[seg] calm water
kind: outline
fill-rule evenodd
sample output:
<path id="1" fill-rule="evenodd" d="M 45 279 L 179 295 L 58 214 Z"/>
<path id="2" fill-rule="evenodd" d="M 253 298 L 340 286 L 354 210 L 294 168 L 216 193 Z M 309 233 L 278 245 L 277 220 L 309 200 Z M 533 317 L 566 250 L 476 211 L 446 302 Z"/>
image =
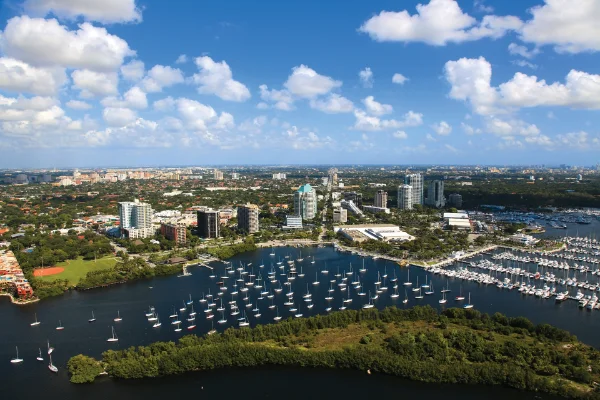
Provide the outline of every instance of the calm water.
<path id="1" fill-rule="evenodd" d="M 54 397 L 64 399 L 79 398 L 84 395 L 92 399 L 110 396 L 122 397 L 140 394 L 150 398 L 165 397 L 177 390 L 178 395 L 203 394 L 232 398 L 242 393 L 226 388 L 234 381 L 251 398 L 280 396 L 283 392 L 289 398 L 346 396 L 350 398 L 373 395 L 373 390 L 384 397 L 406 392 L 415 396 L 441 395 L 452 398 L 473 398 L 489 391 L 485 388 L 423 385 L 394 378 L 349 371 L 284 370 L 280 369 L 216 371 L 148 381 L 120 382 L 104 379 L 92 386 L 69 385 L 66 363 L 71 356 L 82 353 L 98 357 L 106 348 L 121 349 L 131 346 L 147 344 L 159 340 L 174 340 L 188 332 L 185 328 L 189 322 L 182 316 L 183 333 L 176 333 L 169 320 L 175 306 L 178 311 L 191 293 L 197 313 L 195 334 L 203 334 L 212 328 L 211 321 L 206 319 L 199 299 L 210 291 L 217 298 L 219 277 L 225 275 L 225 264 L 214 264 L 215 269 L 191 268 L 192 276 L 180 278 L 173 276 L 83 292 L 73 292 L 26 307 L 13 306 L 4 298 L 0 300 L 0 313 L 3 322 L 0 331 L 0 373 L 3 377 L 3 394 Z M 374 304 L 379 308 L 394 304 L 401 308 L 427 303 L 439 309 L 440 289 L 448 284 L 452 291 L 447 298 L 453 299 L 462 286 L 463 294 L 471 293 L 471 301 L 479 311 L 492 313 L 498 311 L 512 316 L 523 315 L 535 322 L 547 322 L 569 330 L 589 344 L 600 347 L 600 339 L 594 334 L 600 327 L 600 313 L 579 310 L 573 301 L 556 305 L 554 301 L 522 296 L 516 291 L 509 292 L 490 286 L 433 276 L 417 268 L 399 269 L 396 264 L 337 252 L 330 248 L 302 250 L 304 278 L 297 278 L 292 285 L 296 306 L 304 316 L 326 313 L 328 288 L 335 288 L 330 306 L 335 310 L 342 306 L 347 290 L 339 290 L 337 271 L 343 276 L 353 267 L 363 286 L 363 291 L 374 295 L 378 275 L 388 274 L 388 291 L 381 294 Z M 268 249 L 240 255 L 231 260 L 235 269 L 242 263 L 253 263 L 247 270 L 265 278 L 268 290 L 272 287 L 266 276 L 272 265 L 287 255 L 294 259 L 299 257 L 299 249 L 280 248 L 272 258 Z M 246 311 L 251 325 L 272 322 L 277 310 L 268 309 L 269 299 L 258 300 L 260 290 L 250 288 L 248 292 L 252 308 L 245 308 L 242 293 L 236 296 L 241 311 Z M 401 304 L 405 296 L 403 283 L 409 270 L 411 281 L 424 283 L 426 275 L 433 283 L 436 293 L 421 300 L 414 299 L 413 292 L 408 290 L 408 305 Z M 230 294 L 223 295 L 227 322 L 224 326 L 217 324 L 222 314 L 215 312 L 214 328 L 221 331 L 238 323 L 235 317 L 229 315 Z M 286 318 L 292 315 L 285 306 L 287 287 L 283 285 L 284 290 L 273 298 L 281 316 Z M 163 325 L 154 329 L 144 316 L 150 305 L 154 305 Z M 54 347 L 53 360 L 60 372 L 55 375 L 47 370 L 46 340 Z M 351 287 L 350 296 L 353 300 L 347 307 L 357 309 L 367 302 L 368 296 L 360 296 Z M 494 396 L 531 398 L 535 396 L 506 390 L 494 389 Z M 307 290 L 307 282 L 314 301 L 314 307 L 308 310 L 302 296 Z M 12 365 L 9 361 L 15 354 L 15 346 L 19 346 L 19 355 L 26 360 L 22 365 Z M 394 301 L 391 297 L 394 273 L 398 279 L 400 297 Z M 111 334 L 111 326 L 115 327 L 120 342 L 112 344 L 105 342 Z M 289 385 L 290 378 L 310 381 L 310 385 Z M 284 282 L 287 277 L 279 275 L 284 272 L 274 265 L 277 280 Z M 34 360 L 41 347 L 46 361 L 42 363 Z M 262 316 L 256 319 L 252 310 L 258 302 Z M 29 325 L 34 320 L 34 312 L 42 323 L 37 328 Z M 228 294 L 238 273 L 227 280 Z M 118 310 L 123 318 L 121 323 L 112 322 Z M 96 323 L 87 323 L 93 310 L 97 319 Z M 65 330 L 56 331 L 60 319 Z M 367 273 L 357 273 L 364 263 Z M 348 285 L 357 278 L 348 275 Z M 446 306 L 454 306 L 450 299 Z M 312 285 L 317 278 L 319 285 Z M 310 264 L 314 255 L 315 264 Z"/>

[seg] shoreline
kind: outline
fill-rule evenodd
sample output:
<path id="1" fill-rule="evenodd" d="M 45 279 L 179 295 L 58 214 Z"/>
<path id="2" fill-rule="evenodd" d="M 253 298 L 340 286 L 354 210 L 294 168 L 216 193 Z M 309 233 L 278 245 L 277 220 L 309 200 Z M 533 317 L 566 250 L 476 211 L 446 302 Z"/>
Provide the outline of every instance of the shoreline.
<path id="1" fill-rule="evenodd" d="M 7 297 L 11 298 L 10 299 L 12 304 L 21 305 L 21 306 L 26 305 L 32 304 L 40 301 L 40 299 L 38 298 L 21 301 L 19 300 L 15 300 L 15 298 L 12 294 L 6 293 L 0 293 L 0 296 Z"/>

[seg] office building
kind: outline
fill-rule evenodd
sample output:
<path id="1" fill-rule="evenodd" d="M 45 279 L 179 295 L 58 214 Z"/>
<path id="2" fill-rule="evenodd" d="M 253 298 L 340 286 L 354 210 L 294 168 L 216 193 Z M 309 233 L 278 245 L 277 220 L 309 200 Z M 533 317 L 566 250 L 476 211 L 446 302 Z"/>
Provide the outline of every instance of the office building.
<path id="1" fill-rule="evenodd" d="M 454 194 L 450 194 L 448 198 L 448 205 L 452 207 L 459 208 L 463 207 L 462 206 L 462 195 L 461 195 L 457 193 L 452 193 Z"/>
<path id="2" fill-rule="evenodd" d="M 259 207 L 253 204 L 239 205 L 237 211 L 238 225 L 238 229 L 245 232 L 249 234 L 255 233 L 259 231 Z"/>
<path id="3" fill-rule="evenodd" d="M 303 227 L 302 221 L 302 217 L 301 217 L 297 215 L 286 215 L 286 225 L 282 228 L 287 229 L 299 229 Z"/>
<path id="4" fill-rule="evenodd" d="M 353 214 L 360 218 L 364 217 L 364 214 L 361 209 L 356 206 L 353 201 L 342 200 L 340 203 L 341 207 L 349 211 Z"/>
<path id="5" fill-rule="evenodd" d="M 398 209 L 403 210 L 409 210 L 413 208 L 413 199 L 412 186 L 404 184 L 398 187 Z"/>
<path id="6" fill-rule="evenodd" d="M 152 226 L 152 217 L 153 211 L 151 205 L 148 203 L 143 203 L 136 199 L 132 202 L 122 202 L 118 203 L 119 216 L 121 233 L 129 238 L 146 238 L 154 235 L 154 229 Z"/>
<path id="7" fill-rule="evenodd" d="M 387 207 L 388 195 L 387 191 L 383 190 L 378 190 L 375 195 L 374 204 L 375 207 L 385 208 Z"/>
<path id="8" fill-rule="evenodd" d="M 435 180 L 429 183 L 428 190 L 427 205 L 433 207 L 440 208 L 445 206 L 444 187 L 444 182 L 440 180 Z"/>
<path id="9" fill-rule="evenodd" d="M 197 224 L 198 234 L 201 238 L 210 239 L 219 237 L 220 229 L 220 220 L 219 211 L 210 209 L 198 211 L 197 216 Z"/>
<path id="10" fill-rule="evenodd" d="M 231 179 L 234 180 L 239 180 L 240 178 L 240 177 L 239 173 L 232 173 L 231 175 Z"/>
<path id="11" fill-rule="evenodd" d="M 224 179 L 223 172 L 216 169 L 215 168 L 213 178 L 216 180 L 222 180 Z"/>
<path id="12" fill-rule="evenodd" d="M 175 241 L 177 245 L 186 245 L 186 225 L 180 223 L 176 224 L 170 223 L 161 223 L 160 231 L 163 236 L 169 240 Z"/>
<path id="13" fill-rule="evenodd" d="M 412 186 L 412 204 L 413 206 L 418 204 L 423 206 L 423 189 L 424 191 L 423 177 L 419 172 L 414 174 L 410 174 L 405 177 L 405 184 Z"/>
<path id="14" fill-rule="evenodd" d="M 275 180 L 285 180 L 286 178 L 286 174 L 284 173 L 276 173 L 272 175 L 272 179 Z"/>
<path id="15" fill-rule="evenodd" d="M 362 193 L 352 192 L 344 192 L 343 195 L 344 200 L 351 201 L 358 207 L 362 209 L 363 205 Z"/>
<path id="16" fill-rule="evenodd" d="M 305 184 L 296 191 L 294 195 L 294 210 L 296 214 L 307 220 L 313 219 L 317 214 L 317 197 L 316 192 L 310 184 Z"/>
<path id="17" fill-rule="evenodd" d="M 336 223 L 346 223 L 347 221 L 347 210 L 345 209 L 340 207 L 333 210 L 333 222 Z"/>

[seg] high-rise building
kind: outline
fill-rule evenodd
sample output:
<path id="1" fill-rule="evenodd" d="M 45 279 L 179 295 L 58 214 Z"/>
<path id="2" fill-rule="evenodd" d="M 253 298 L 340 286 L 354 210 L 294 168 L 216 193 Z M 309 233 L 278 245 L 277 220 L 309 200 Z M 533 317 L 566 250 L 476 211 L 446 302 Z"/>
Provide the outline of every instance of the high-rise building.
<path id="1" fill-rule="evenodd" d="M 240 176 L 239 173 L 235 173 L 235 172 L 231 174 L 231 179 L 234 180 L 239 180 Z"/>
<path id="2" fill-rule="evenodd" d="M 448 204 L 453 207 L 458 208 L 462 207 L 462 197 L 461 195 L 457 193 L 452 193 L 454 194 L 450 194 L 448 198 Z"/>
<path id="3" fill-rule="evenodd" d="M 272 174 L 272 179 L 275 180 L 285 180 L 286 178 L 286 174 L 284 173 L 276 173 Z"/>
<path id="4" fill-rule="evenodd" d="M 444 187 L 444 182 L 440 180 L 435 180 L 429 183 L 428 190 L 427 204 L 433 207 L 440 208 L 445 206 Z"/>
<path id="5" fill-rule="evenodd" d="M 346 223 L 347 221 L 347 210 L 341 207 L 333 210 L 333 222 L 336 223 Z"/>
<path id="6" fill-rule="evenodd" d="M 398 187 L 398 209 L 405 210 L 409 210 L 413 208 L 413 195 L 412 191 L 413 189 L 411 185 L 404 184 Z"/>
<path id="7" fill-rule="evenodd" d="M 220 227 L 220 220 L 219 211 L 210 209 L 198 211 L 197 216 L 197 227 L 199 236 L 206 239 L 217 238 L 219 237 Z"/>
<path id="8" fill-rule="evenodd" d="M 152 227 L 152 217 L 153 211 L 151 205 L 148 203 L 143 203 L 136 199 L 132 202 L 121 202 L 118 204 L 119 214 L 121 233 L 130 237 L 143 238 L 153 236 L 154 230 Z"/>
<path id="9" fill-rule="evenodd" d="M 375 193 L 374 206 L 377 207 L 385 208 L 387 207 L 388 195 L 387 191 L 383 190 L 378 190 L 376 194 Z"/>
<path id="10" fill-rule="evenodd" d="M 423 176 L 419 173 L 412 174 L 406 175 L 404 184 L 412 186 L 412 204 L 413 206 L 418 204 L 423 205 L 423 192 L 424 188 L 423 181 Z"/>
<path id="11" fill-rule="evenodd" d="M 186 241 L 186 225 L 181 223 L 177 224 L 165 223 L 161 223 L 160 231 L 163 236 L 169 240 L 175 241 L 179 245 L 185 245 Z"/>
<path id="12" fill-rule="evenodd" d="M 222 180 L 224 179 L 223 174 L 223 172 L 216 169 L 214 170 L 214 174 L 213 176 L 215 180 Z"/>
<path id="13" fill-rule="evenodd" d="M 259 231 L 259 206 L 252 204 L 247 204 L 245 205 L 240 205 L 237 210 L 238 228 L 239 230 L 247 232 L 249 234 L 255 233 Z"/>
<path id="14" fill-rule="evenodd" d="M 295 213 L 305 219 L 309 220 L 314 218 L 317 214 L 317 197 L 316 192 L 310 184 L 305 184 L 296 191 L 294 195 L 294 209 Z"/>
<path id="15" fill-rule="evenodd" d="M 354 192 L 344 192 L 343 195 L 344 200 L 351 201 L 357 206 L 357 207 L 362 208 L 363 204 L 362 193 Z"/>

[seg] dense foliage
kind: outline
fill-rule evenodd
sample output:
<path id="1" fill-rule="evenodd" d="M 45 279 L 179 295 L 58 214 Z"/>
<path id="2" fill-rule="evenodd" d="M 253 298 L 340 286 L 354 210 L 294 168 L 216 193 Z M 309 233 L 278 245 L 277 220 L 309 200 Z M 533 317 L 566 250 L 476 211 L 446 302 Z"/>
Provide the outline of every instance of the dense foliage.
<path id="1" fill-rule="evenodd" d="M 256 250 L 257 248 L 252 237 L 248 237 L 243 243 L 236 244 L 223 246 L 210 247 L 206 249 L 206 252 L 222 260 L 230 258 L 237 254 L 245 252 L 252 251 Z"/>
<path id="2" fill-rule="evenodd" d="M 182 267 L 177 265 L 171 265 L 161 264 L 154 267 L 149 266 L 144 259 L 135 257 L 124 260 L 118 263 L 112 268 L 104 270 L 91 271 L 87 273 L 85 277 L 80 280 L 77 286 L 78 289 L 88 289 L 96 287 L 100 287 L 136 279 L 147 279 L 156 276 L 168 275 L 182 271 Z"/>
<path id="3" fill-rule="evenodd" d="M 490 316 L 474 310 L 450 309 L 440 314 L 429 306 L 401 310 L 394 307 L 383 310 L 351 310 L 303 319 L 289 319 L 278 324 L 260 325 L 254 328 L 228 329 L 224 333 L 203 337 L 185 336 L 176 344 L 172 342 L 160 342 L 147 346 L 118 351 L 109 350 L 103 354 L 102 365 L 111 376 L 126 379 L 153 377 L 225 367 L 250 367 L 260 365 L 280 365 L 359 369 L 390 374 L 426 382 L 501 385 L 522 389 L 543 391 L 578 398 L 599 398 L 590 385 L 600 371 L 599 351 L 580 343 L 569 333 L 545 324 L 536 326 L 524 318 L 510 318 L 500 314 Z M 83 379 L 74 368 L 72 375 L 73 383 Z"/>
<path id="4" fill-rule="evenodd" d="M 94 381 L 95 377 L 99 375 L 102 371 L 102 368 L 98 362 L 93 358 L 82 355 L 77 355 L 70 359 L 67 366 L 71 376 L 71 381 L 74 383 L 90 383 Z"/>

